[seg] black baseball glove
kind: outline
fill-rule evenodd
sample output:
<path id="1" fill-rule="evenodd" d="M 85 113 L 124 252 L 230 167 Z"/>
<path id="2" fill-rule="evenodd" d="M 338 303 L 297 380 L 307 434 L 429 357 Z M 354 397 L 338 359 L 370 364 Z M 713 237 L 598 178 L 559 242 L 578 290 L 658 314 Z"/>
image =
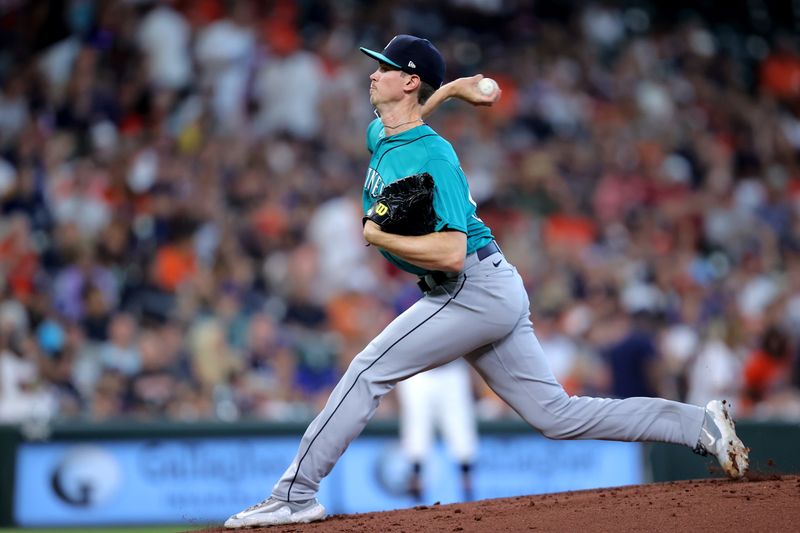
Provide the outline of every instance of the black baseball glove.
<path id="1" fill-rule="evenodd" d="M 434 181 L 431 175 L 425 172 L 408 176 L 397 180 L 384 187 L 381 194 L 367 212 L 363 222 L 369 219 L 378 224 L 384 232 L 405 235 L 424 235 L 434 231 L 437 219 L 433 204 Z"/>

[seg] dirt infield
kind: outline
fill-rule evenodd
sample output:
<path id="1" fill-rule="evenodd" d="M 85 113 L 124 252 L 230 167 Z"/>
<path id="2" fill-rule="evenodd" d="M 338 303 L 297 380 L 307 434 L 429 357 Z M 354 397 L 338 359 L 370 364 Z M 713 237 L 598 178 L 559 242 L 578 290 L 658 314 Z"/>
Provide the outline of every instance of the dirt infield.
<path id="1" fill-rule="evenodd" d="M 387 532 L 412 533 L 437 531 L 452 532 L 568 531 L 593 532 L 647 531 L 695 531 L 712 532 L 751 531 L 756 532 L 797 531 L 800 523 L 800 476 L 764 476 L 752 475 L 749 479 L 737 482 L 721 479 L 675 482 L 480 501 L 462 504 L 422 506 L 411 509 L 365 514 L 335 515 L 319 523 L 245 530 L 249 532 L 262 531 L 272 533 Z M 204 533 L 230 531 L 225 529 L 207 528 Z"/>

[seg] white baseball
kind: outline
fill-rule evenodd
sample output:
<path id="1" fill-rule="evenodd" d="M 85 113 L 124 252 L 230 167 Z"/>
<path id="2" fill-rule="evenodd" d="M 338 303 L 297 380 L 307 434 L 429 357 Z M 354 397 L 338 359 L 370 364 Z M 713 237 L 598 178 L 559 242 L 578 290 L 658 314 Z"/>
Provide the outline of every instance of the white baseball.
<path id="1" fill-rule="evenodd" d="M 481 93 L 485 95 L 489 95 L 493 94 L 498 87 L 497 83 L 493 79 L 489 78 L 482 78 L 478 83 L 478 89 Z"/>

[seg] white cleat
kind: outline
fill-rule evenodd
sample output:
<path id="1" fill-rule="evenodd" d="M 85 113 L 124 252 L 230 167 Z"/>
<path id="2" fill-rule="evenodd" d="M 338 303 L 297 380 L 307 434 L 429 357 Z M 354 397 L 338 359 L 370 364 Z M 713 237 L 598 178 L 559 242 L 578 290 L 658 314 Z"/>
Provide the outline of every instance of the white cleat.
<path id="1" fill-rule="evenodd" d="M 710 453 L 716 457 L 725 473 L 732 479 L 741 479 L 746 473 L 749 466 L 749 451 L 736 434 L 734 423 L 728 411 L 728 403 L 724 400 L 713 400 L 706 405 L 705 412 L 705 417 L 696 451 L 703 455 Z"/>
<path id="2" fill-rule="evenodd" d="M 315 498 L 302 502 L 286 502 L 270 497 L 234 515 L 225 522 L 224 527 L 232 529 L 287 524 L 306 523 L 325 519 L 325 509 Z"/>

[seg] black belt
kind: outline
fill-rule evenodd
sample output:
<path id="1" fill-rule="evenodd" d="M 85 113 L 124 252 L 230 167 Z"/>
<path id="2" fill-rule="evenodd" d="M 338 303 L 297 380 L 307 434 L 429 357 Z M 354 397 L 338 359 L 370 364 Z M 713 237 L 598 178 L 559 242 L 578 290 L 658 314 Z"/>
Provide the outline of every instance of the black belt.
<path id="1" fill-rule="evenodd" d="M 433 271 L 421 277 L 417 283 L 422 292 L 428 292 L 437 286 L 442 284 L 457 277 L 459 273 L 448 273 L 440 271 Z M 501 252 L 496 242 L 493 240 L 475 252 L 480 261 L 496 253 Z"/>
<path id="2" fill-rule="evenodd" d="M 501 252 L 496 242 L 493 240 L 481 248 L 476 251 L 477 256 L 480 261 L 496 253 Z"/>

